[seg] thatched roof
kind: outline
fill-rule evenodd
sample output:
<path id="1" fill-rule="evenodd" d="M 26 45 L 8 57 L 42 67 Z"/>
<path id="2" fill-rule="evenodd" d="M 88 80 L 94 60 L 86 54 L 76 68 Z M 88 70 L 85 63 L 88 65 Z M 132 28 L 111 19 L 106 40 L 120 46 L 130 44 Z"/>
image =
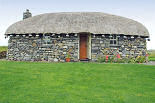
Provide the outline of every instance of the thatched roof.
<path id="1" fill-rule="evenodd" d="M 48 13 L 35 16 L 18 22 L 10 26 L 7 30 L 5 34 L 19 34 L 38 33 L 57 33 L 55 34 L 64 33 L 70 33 L 89 32 L 95 34 L 119 34 L 132 35 L 149 36 L 148 30 L 140 23 L 130 19 L 122 17 L 104 13 L 96 12 L 63 12 L 59 13 Z"/>

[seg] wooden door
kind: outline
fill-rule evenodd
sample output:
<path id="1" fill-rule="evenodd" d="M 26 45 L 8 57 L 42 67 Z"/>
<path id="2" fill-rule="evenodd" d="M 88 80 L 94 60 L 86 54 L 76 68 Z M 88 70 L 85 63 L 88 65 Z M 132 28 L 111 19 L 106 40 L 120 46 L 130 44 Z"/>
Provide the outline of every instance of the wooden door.
<path id="1" fill-rule="evenodd" d="M 87 59 L 87 35 L 80 35 L 80 59 Z"/>

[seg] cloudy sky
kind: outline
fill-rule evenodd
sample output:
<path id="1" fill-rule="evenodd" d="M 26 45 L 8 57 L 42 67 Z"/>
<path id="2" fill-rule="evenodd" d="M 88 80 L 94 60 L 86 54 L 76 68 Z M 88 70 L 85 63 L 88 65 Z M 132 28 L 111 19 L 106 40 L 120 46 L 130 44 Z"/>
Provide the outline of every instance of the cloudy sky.
<path id="1" fill-rule="evenodd" d="M 9 26 L 10 25 L 22 19 L 23 12 L 27 9 L 30 9 L 33 15 L 36 15 L 44 13 L 55 12 L 71 12 L 84 11 L 103 12 L 117 15 L 126 17 L 132 19 L 133 19 L 141 23 L 146 26 L 147 29 L 149 30 L 151 41 L 147 42 L 147 45 L 148 49 L 155 49 L 155 0 L 0 0 L 0 45 L 7 45 L 7 43 L 8 39 L 5 39 L 4 36 L 6 30 Z"/>

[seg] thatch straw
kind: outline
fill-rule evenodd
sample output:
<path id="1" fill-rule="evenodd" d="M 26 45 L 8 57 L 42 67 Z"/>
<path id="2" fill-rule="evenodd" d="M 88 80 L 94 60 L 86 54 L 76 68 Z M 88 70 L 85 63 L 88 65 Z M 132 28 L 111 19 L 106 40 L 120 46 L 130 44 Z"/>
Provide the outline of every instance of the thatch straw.
<path id="1" fill-rule="evenodd" d="M 5 34 L 19 34 L 38 33 L 70 33 L 89 32 L 95 34 L 119 34 L 132 35 L 149 36 L 148 30 L 147 30 L 142 24 L 130 19 L 122 17 L 104 13 L 96 12 L 64 12 L 60 13 L 50 13 L 38 15 L 18 22 L 10 26 L 7 30 Z"/>

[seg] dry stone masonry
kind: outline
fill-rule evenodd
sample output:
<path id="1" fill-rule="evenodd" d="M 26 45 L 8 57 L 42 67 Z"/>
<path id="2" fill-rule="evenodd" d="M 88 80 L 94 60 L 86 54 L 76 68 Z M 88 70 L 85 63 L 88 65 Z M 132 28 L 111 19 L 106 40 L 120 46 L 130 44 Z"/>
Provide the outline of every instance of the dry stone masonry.
<path id="1" fill-rule="evenodd" d="M 47 61 L 56 62 L 61 61 L 59 62 L 64 62 L 66 57 L 68 53 L 71 54 L 72 60 L 73 61 L 78 61 L 78 37 L 73 36 L 75 35 L 71 35 L 68 37 L 63 37 L 63 35 L 58 35 L 60 36 L 59 38 L 57 34 L 51 37 L 50 35 L 45 35 L 43 36 L 36 36 L 26 37 L 20 36 L 10 37 L 8 48 L 8 58 L 9 60 L 26 61 Z"/>
<path id="2" fill-rule="evenodd" d="M 65 59 L 69 53 L 71 57 L 71 61 L 79 61 L 79 35 L 73 34 L 65 35 L 67 34 L 45 34 L 43 35 L 14 35 L 10 36 L 8 44 L 8 49 L 7 58 L 8 60 L 23 61 L 40 61 L 59 62 L 65 62 Z M 129 56 L 135 58 L 139 55 L 144 56 L 146 55 L 146 40 L 144 37 L 136 36 L 135 35 L 133 39 L 131 36 L 117 35 L 117 40 L 115 45 L 111 45 L 110 42 L 110 35 L 104 34 L 106 35 L 96 34 L 91 34 L 91 61 L 95 61 L 99 60 L 97 59 L 106 55 L 115 55 L 118 53 L 123 57 Z"/>
<path id="3" fill-rule="evenodd" d="M 100 36 L 102 35 L 98 35 L 96 36 L 92 36 L 92 59 L 93 61 L 97 61 L 98 58 L 108 55 L 111 56 L 119 54 L 123 57 L 122 58 L 128 57 L 127 56 L 131 58 L 136 58 L 138 56 L 145 56 L 147 52 L 146 45 L 146 38 L 142 37 L 136 36 L 133 38 L 130 36 L 117 36 L 117 41 L 116 45 L 111 45 L 110 42 L 110 37 L 107 35 L 105 35 L 105 37 Z"/>

